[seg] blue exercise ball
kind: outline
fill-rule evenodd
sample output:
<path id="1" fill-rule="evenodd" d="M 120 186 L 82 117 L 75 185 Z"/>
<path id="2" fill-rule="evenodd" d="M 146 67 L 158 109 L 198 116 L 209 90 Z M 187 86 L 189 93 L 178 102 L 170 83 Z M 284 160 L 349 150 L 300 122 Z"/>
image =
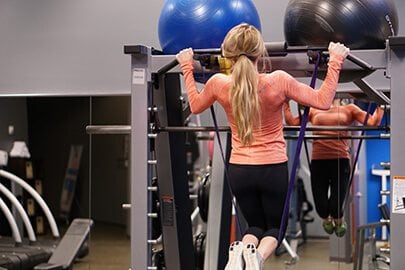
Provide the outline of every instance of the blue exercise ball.
<path id="1" fill-rule="evenodd" d="M 206 48 L 219 48 L 227 32 L 234 26 L 243 22 L 250 24 L 261 30 L 261 24 L 259 16 L 254 3 L 250 0 L 167 0 L 164 5 L 160 15 L 158 27 L 158 32 L 160 44 L 162 49 L 165 54 L 174 54 L 185 48 L 190 47 L 197 49 Z"/>
<path id="2" fill-rule="evenodd" d="M 328 46 L 330 41 L 341 42 L 352 49 L 376 49 L 385 47 L 385 40 L 390 36 L 396 35 L 398 31 L 398 13 L 395 5 L 394 0 L 347 0 L 343 1 L 339 0 L 290 0 L 287 6 L 284 21 L 284 31 L 286 40 L 289 45 Z"/>

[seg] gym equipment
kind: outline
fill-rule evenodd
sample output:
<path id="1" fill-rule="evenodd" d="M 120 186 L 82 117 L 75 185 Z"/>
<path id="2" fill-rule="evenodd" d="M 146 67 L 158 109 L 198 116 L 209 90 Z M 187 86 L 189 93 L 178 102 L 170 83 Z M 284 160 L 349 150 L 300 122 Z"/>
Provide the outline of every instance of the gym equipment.
<path id="1" fill-rule="evenodd" d="M 210 180 L 210 174 L 206 173 L 203 178 L 198 188 L 198 202 L 199 212 L 201 219 L 205 222 L 207 222 L 208 216 L 209 204 L 209 200 Z"/>
<path id="2" fill-rule="evenodd" d="M 340 41 L 352 49 L 371 49 L 384 48 L 386 39 L 390 36 L 395 36 L 398 31 L 398 14 L 393 0 L 352 0 L 346 1 L 324 0 L 290 0 L 287 7 L 284 19 L 284 31 L 286 40 L 289 45 L 295 45 L 328 46 L 330 41 Z"/>
<path id="3" fill-rule="evenodd" d="M 260 30 L 261 26 L 259 15 L 252 0 L 167 0 L 162 9 L 159 20 L 158 31 L 160 44 L 164 53 L 169 54 L 177 53 L 182 49 L 189 47 L 196 48 L 219 48 L 227 32 L 234 26 L 240 23 L 245 22 L 254 25 Z"/>
<path id="4" fill-rule="evenodd" d="M 151 212 L 154 213 L 160 213 L 159 193 L 157 185 L 157 179 L 158 178 L 154 177 L 151 182 L 151 190 L 152 188 L 153 192 L 151 195 Z M 152 228 L 151 235 L 153 239 L 157 239 L 162 233 L 161 224 L 161 219 L 159 215 L 158 217 L 153 219 L 152 222 Z"/>
<path id="5" fill-rule="evenodd" d="M 387 205 L 389 194 L 387 194 L 389 181 L 388 177 L 390 177 L 390 170 L 388 169 L 372 169 L 372 174 L 381 177 L 381 189 L 380 193 L 381 197 L 381 203 L 379 206 L 380 210 L 382 214 L 383 218 L 389 220 L 389 211 L 387 207 Z M 388 228 L 387 226 L 383 226 L 381 230 L 381 236 L 382 240 L 387 240 L 388 238 Z"/>
<path id="6" fill-rule="evenodd" d="M 160 250 L 160 251 L 153 253 L 152 258 L 152 263 L 154 264 L 151 266 L 156 268 L 154 269 L 165 269 L 165 263 L 164 254 L 163 250 Z"/>
<path id="7" fill-rule="evenodd" d="M 13 216 L 13 215 L 5 202 L 0 198 L 0 210 L 5 214 L 5 218 L 6 218 L 10 226 L 14 239 L 17 244 L 21 244 L 22 243 L 22 239 L 16 222 Z"/>
<path id="8" fill-rule="evenodd" d="M 15 197 L 13 193 L 0 183 L 0 192 L 4 194 L 9 200 L 15 208 L 20 215 L 22 219 L 29 238 L 30 242 L 36 242 L 36 237 L 32 226 L 29 219 L 28 215 L 21 204 L 19 200 Z"/>
<path id="9" fill-rule="evenodd" d="M 181 265 L 187 263 L 187 269 L 195 269 L 195 262 L 189 262 L 190 256 L 182 256 L 184 251 L 188 251 L 193 244 L 188 238 L 191 234 L 186 224 L 190 219 L 190 214 L 185 215 L 183 207 L 187 209 L 189 204 L 182 197 L 188 197 L 188 189 L 182 187 L 183 176 L 172 177 L 175 172 L 185 165 L 179 162 L 183 157 L 179 156 L 183 151 L 179 146 L 180 140 L 173 141 L 174 136 L 183 132 L 159 132 L 160 126 L 183 125 L 184 114 L 178 112 L 181 101 L 175 95 L 179 86 L 179 75 L 164 71 L 169 71 L 175 66 L 166 67 L 172 63 L 166 62 L 156 65 L 157 69 L 153 75 L 153 81 L 145 85 L 136 79 L 133 83 L 133 108 L 148 108 L 146 115 L 138 112 L 131 125 L 138 127 L 149 121 L 158 120 L 148 125 L 149 129 L 145 129 L 146 136 L 137 128 L 136 136 L 132 138 L 137 155 L 140 159 L 133 164 L 136 172 L 136 179 L 151 179 L 151 173 L 157 165 L 158 181 L 161 205 L 161 213 L 164 244 L 163 248 L 166 268 L 182 269 Z M 220 269 L 225 267 L 230 236 L 229 232 L 231 217 L 231 198 L 224 177 L 224 164 L 217 154 L 213 161 L 212 179 L 215 179 L 215 184 L 211 183 L 210 198 L 210 206 L 207 228 L 208 234 L 205 253 L 204 269 Z M 136 227 L 131 228 L 131 240 L 135 243 L 149 243 L 143 248 L 137 248 L 138 252 L 133 255 L 134 268 L 146 268 L 150 266 L 151 251 L 150 244 L 155 242 L 150 236 L 146 225 L 151 222 L 149 218 L 151 209 L 148 205 L 138 203 L 131 201 L 132 216 L 136 218 Z M 152 56 L 152 50 L 139 46 L 125 48 L 125 52 L 133 55 L 132 67 L 134 78 L 141 72 L 151 72 L 144 64 L 158 59 Z M 150 202 L 150 194 L 143 192 L 149 189 L 147 181 L 138 182 L 132 186 L 132 196 L 137 200 Z M 221 134 L 221 140 L 229 152 L 229 134 Z M 172 61 L 173 57 L 158 55 L 161 60 L 166 58 Z M 142 82 L 146 83 L 145 79 L 153 74 L 144 74 Z M 177 188 L 178 192 L 183 188 L 183 193 L 175 192 Z M 170 89 L 170 95 L 164 93 Z M 180 242 L 180 236 L 186 238 Z M 139 155 L 140 151 L 146 156 Z M 172 148 L 175 148 L 175 156 Z M 145 171 L 143 165 L 147 166 Z M 184 146 L 184 138 L 182 142 Z"/>
<path id="10" fill-rule="evenodd" d="M 4 267 L 13 270 L 28 270 L 37 269 L 41 270 L 72 269 L 74 261 L 77 257 L 81 257 L 87 254 L 88 248 L 86 243 L 93 221 L 89 219 L 75 219 L 70 225 L 67 231 L 55 248 L 41 245 L 0 245 L 0 267 Z"/>
<path id="11" fill-rule="evenodd" d="M 0 253 L 5 260 L 0 264 L 0 267 L 5 267 L 10 270 L 32 270 L 35 266 L 48 260 L 51 255 L 51 252 L 41 247 L 29 246 L 21 246 L 15 247 L 0 246 Z"/>
<path id="12" fill-rule="evenodd" d="M 367 241 L 370 245 L 371 253 L 370 258 L 370 263 L 374 269 L 391 269 L 389 268 L 381 268 L 378 266 L 378 262 L 382 262 L 386 264 L 386 266 L 390 266 L 390 260 L 379 254 L 376 250 L 377 249 L 376 244 L 376 229 L 383 226 L 389 225 L 389 220 L 383 220 L 383 221 L 366 224 L 358 227 L 357 230 L 357 239 L 356 243 L 355 250 L 356 257 L 355 257 L 353 269 L 355 270 L 359 270 L 363 269 L 363 265 L 364 247 Z M 367 231 L 369 236 L 367 238 Z"/>
<path id="13" fill-rule="evenodd" d="M 204 265 L 206 240 L 206 233 L 204 232 L 200 232 L 195 238 L 194 242 L 194 246 L 195 252 L 194 250 L 195 260 L 196 270 L 202 270 L 204 269 Z"/>
<path id="14" fill-rule="evenodd" d="M 78 255 L 81 249 L 85 242 L 88 238 L 93 222 L 91 219 L 74 219 L 70 225 L 68 229 L 50 258 L 47 263 L 42 263 L 34 267 L 34 270 L 53 270 L 72 269 L 74 261 Z"/>
<path id="15" fill-rule="evenodd" d="M 13 233 L 13 242 L 10 242 L 8 238 L 2 239 L 0 246 L 0 270 L 2 266 L 10 270 L 26 270 L 33 269 L 34 266 L 47 260 L 51 255 L 51 250 L 47 248 L 44 248 L 38 245 L 33 244 L 37 242 L 34 235 L 34 239 L 30 235 L 30 240 L 36 240 L 35 241 L 30 241 L 30 245 L 25 245 L 23 242 L 14 219 L 11 212 L 0 197 L 0 208 L 4 211 L 5 215 L 9 222 Z M 19 208 L 10 195 L 2 190 L 2 191 L 10 199 L 14 206 L 16 206 L 18 210 Z M 25 226 L 28 230 L 33 228 L 30 226 Z M 21 208 L 23 207 L 19 205 Z"/>
<path id="16" fill-rule="evenodd" d="M 165 91 L 164 81 L 167 76 L 180 73 L 175 64 L 167 68 L 175 59 L 175 55 L 154 55 L 150 46 L 124 46 L 124 52 L 131 55 L 131 74 L 132 82 L 131 87 L 132 115 L 137 115 L 131 121 L 131 156 L 135 158 L 131 160 L 132 175 L 131 204 L 131 241 L 133 253 L 131 264 L 132 269 L 145 269 L 150 266 L 148 224 L 148 214 L 150 210 L 147 205 L 148 199 L 148 185 L 147 181 L 151 164 L 162 162 L 161 166 L 176 167 L 167 162 L 173 162 L 168 156 L 150 160 L 149 152 L 149 146 L 153 138 L 166 137 L 165 133 L 159 133 L 160 127 L 149 126 L 151 112 L 160 113 L 159 120 L 165 119 L 166 106 L 155 106 L 158 102 L 150 103 L 152 93 Z M 393 175 L 404 175 L 403 165 L 405 162 L 403 154 L 403 140 L 405 133 L 403 126 L 403 102 L 405 93 L 403 89 L 403 76 L 405 67 L 403 60 L 405 56 L 405 37 L 388 37 L 387 48 L 371 50 L 352 50 L 351 54 L 365 61 L 376 70 L 384 71 L 383 76 L 388 76 L 390 83 L 379 85 L 377 91 L 390 91 L 391 115 L 391 169 Z M 294 52 L 278 51 L 278 56 L 272 56 L 272 69 L 280 69 L 288 71 L 292 76 L 308 77 L 314 66 L 309 63 L 307 54 L 303 50 Z M 405 258 L 400 251 L 403 247 L 405 233 L 405 229 L 402 225 L 405 221 L 405 215 L 398 213 L 391 213 L 391 222 L 390 227 L 391 237 L 391 269 L 400 269 L 405 262 Z M 221 201 L 221 195 L 216 186 L 211 185 L 210 198 L 216 198 L 217 205 L 210 209 L 208 223 L 222 221 L 221 213 L 218 209 Z M 206 254 L 212 262 L 220 259 L 211 250 L 216 248 L 217 242 L 213 243 L 217 236 L 207 229 L 207 241 Z M 339 85 L 337 92 L 340 97 L 351 97 L 363 93 L 357 86 Z M 345 61 L 342 69 L 348 72 L 362 70 L 360 66 L 349 61 Z M 171 185 L 179 184 L 169 176 L 168 181 Z M 166 121 L 159 121 L 163 127 L 167 125 Z M 179 229 L 174 223 L 172 227 L 174 231 Z M 160 70 L 166 70 L 167 74 L 162 74 Z M 180 202 L 175 204 L 179 207 L 183 207 Z M 177 260 L 180 258 L 165 258 L 171 260 Z M 169 147 L 161 143 L 163 149 Z M 172 98 L 178 101 L 179 96 Z M 171 174 L 171 170 L 167 170 L 167 174 Z M 201 71 L 196 66 L 196 72 Z M 177 95 L 170 90 L 171 95 Z M 223 181 L 223 171 L 220 180 Z M 177 246 L 170 247 L 177 250 Z M 174 232 L 170 235 L 176 237 Z M 185 196 L 189 195 L 186 190 Z M 179 240 L 175 238 L 174 243 Z"/>
<path id="17" fill-rule="evenodd" d="M 81 219 L 75 219 L 64 236 L 59 243 L 59 233 L 56 226 L 52 231 L 54 237 L 56 241 L 38 243 L 28 217 L 20 203 L 15 197 L 7 188 L 0 184 L 0 192 L 6 196 L 10 201 L 22 218 L 28 234 L 29 243 L 23 242 L 11 212 L 0 197 L 0 208 L 4 213 L 10 224 L 13 234 L 14 241 L 9 241 L 5 237 L 0 245 L 0 254 L 2 255 L 0 261 L 0 267 L 4 267 L 8 269 L 24 270 L 33 269 L 39 264 L 49 261 L 45 268 L 38 269 L 70 269 L 76 257 L 84 257 L 88 252 L 88 247 L 86 243 L 90 228 L 93 223 L 91 220 Z M 47 216 L 51 227 L 55 221 L 47 205 L 35 190 L 21 179 L 13 174 L 0 169 L 0 176 L 4 177 L 19 184 L 31 194 L 43 209 Z"/>
<path id="18" fill-rule="evenodd" d="M 22 179 L 15 175 L 2 169 L 0 169 L 0 177 L 3 177 L 8 179 L 18 184 L 24 189 L 36 200 L 43 211 L 48 220 L 52 233 L 55 238 L 59 238 L 60 236 L 58 228 L 56 224 L 56 222 L 48 206 L 43 199 L 38 193 L 35 189 L 34 189 Z"/>

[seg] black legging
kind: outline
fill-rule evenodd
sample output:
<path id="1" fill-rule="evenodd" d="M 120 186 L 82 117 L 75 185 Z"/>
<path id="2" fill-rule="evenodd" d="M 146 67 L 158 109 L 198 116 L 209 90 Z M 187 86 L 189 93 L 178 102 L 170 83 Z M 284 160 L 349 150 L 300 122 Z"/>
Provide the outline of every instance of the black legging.
<path id="1" fill-rule="evenodd" d="M 316 210 L 319 216 L 324 219 L 331 216 L 335 219 L 341 218 L 343 215 L 342 207 L 346 192 L 347 183 L 348 183 L 350 175 L 350 164 L 349 159 L 328 159 L 326 160 L 312 160 L 311 165 L 311 183 L 314 201 Z"/>
<path id="2" fill-rule="evenodd" d="M 254 234 L 259 240 L 266 236 L 271 236 L 277 239 L 280 227 L 286 195 L 288 187 L 288 169 L 287 162 L 278 164 L 262 165 L 241 165 L 229 164 L 229 178 L 232 190 L 240 209 L 248 224 L 248 228 L 245 234 Z"/>

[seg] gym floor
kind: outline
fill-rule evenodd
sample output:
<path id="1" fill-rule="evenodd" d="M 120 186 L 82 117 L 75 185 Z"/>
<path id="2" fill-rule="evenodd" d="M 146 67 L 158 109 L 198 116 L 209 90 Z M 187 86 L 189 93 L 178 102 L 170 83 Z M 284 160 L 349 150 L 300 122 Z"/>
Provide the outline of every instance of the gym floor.
<path id="1" fill-rule="evenodd" d="M 74 266 L 74 270 L 89 270 L 87 269 L 96 270 L 128 270 L 130 265 L 130 239 L 127 235 L 124 227 L 115 225 L 100 223 L 95 223 L 90 235 L 89 247 L 90 247 L 88 256 L 78 260 Z"/>
<path id="2" fill-rule="evenodd" d="M 88 256 L 76 262 L 74 269 L 77 270 L 125 270 L 129 269 L 130 261 L 130 240 L 126 233 L 125 227 L 100 223 L 96 223 L 91 232 L 90 245 L 90 252 Z M 299 247 L 298 252 L 300 259 L 293 266 L 285 263 L 291 260 L 287 253 L 280 256 L 271 258 L 265 265 L 265 270 L 280 270 L 291 269 L 304 270 L 308 269 L 315 270 L 346 270 L 353 269 L 353 264 L 340 263 L 334 262 L 329 262 L 329 244 L 327 239 L 317 239 L 315 240 L 309 239 L 306 244 Z"/>

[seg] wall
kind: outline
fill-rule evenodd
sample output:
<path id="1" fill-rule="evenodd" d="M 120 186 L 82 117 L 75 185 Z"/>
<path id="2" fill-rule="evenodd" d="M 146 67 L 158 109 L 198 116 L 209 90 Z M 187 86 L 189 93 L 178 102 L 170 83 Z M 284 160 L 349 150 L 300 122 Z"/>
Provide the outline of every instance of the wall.
<path id="1" fill-rule="evenodd" d="M 129 159 L 130 135 L 92 135 L 92 159 L 91 202 L 91 215 L 94 219 L 111 223 L 122 224 L 126 223 L 125 217 L 128 212 L 122 209 L 122 204 L 130 202 L 128 183 L 129 176 L 128 163 Z M 130 97 L 97 97 L 92 99 L 93 103 L 92 108 L 92 125 L 130 125 Z"/>
<path id="2" fill-rule="evenodd" d="M 27 141 L 27 122 L 26 99 L 24 98 L 1 98 L 0 101 L 0 150 L 10 152 L 13 142 L 18 140 Z M 8 129 L 10 125 L 14 127 L 14 134 L 12 135 L 9 134 Z"/>
<path id="3" fill-rule="evenodd" d="M 88 136 L 85 132 L 85 126 L 89 124 L 90 114 L 89 98 L 84 97 L 76 98 L 69 98 L 40 97 L 36 98 L 28 98 L 27 103 L 29 144 L 32 158 L 41 169 L 44 198 L 54 215 L 59 219 L 60 205 L 60 201 L 71 145 L 83 145 L 83 149 L 78 176 L 76 181 L 75 198 L 72 204 L 72 209 L 70 217 L 89 217 L 89 211 L 89 140 Z"/>
<path id="4" fill-rule="evenodd" d="M 88 91 L 92 91 L 99 94 L 117 94 L 128 93 L 129 89 L 128 69 L 130 58 L 123 54 L 123 45 L 128 44 L 142 44 L 159 48 L 157 25 L 164 0 L 146 1 L 121 0 L 112 2 L 107 0 L 76 0 L 66 1 L 44 0 L 31 1 L 21 0 L 0 0 L 1 7 L 0 14 L 0 31 L 2 38 L 0 45 L 0 93 L 14 93 L 18 91 L 37 95 L 43 93 L 73 94 L 82 95 Z M 262 21 L 262 31 L 266 41 L 284 41 L 283 26 L 284 15 L 287 1 L 278 1 L 256 0 L 255 3 Z M 400 15 L 405 9 L 404 1 L 396 0 L 397 6 Z M 400 33 L 405 33 L 405 27 L 400 27 Z"/>
<path id="5" fill-rule="evenodd" d="M 11 0 L 1 0 L 0 23 L 0 32 L 4 38 L 0 44 L 0 58 L 3 62 L 0 66 L 0 92 L 17 91 L 22 91 L 34 94 L 60 92 L 82 95 L 83 92 L 92 90 L 101 93 L 106 91 L 114 93 L 127 92 L 129 88 L 128 75 L 129 57 L 123 54 L 123 44 L 135 42 L 141 32 L 135 19 L 135 1 L 123 0 L 111 2 L 106 0 L 66 1 L 41 0 L 37 1 Z"/>
<path id="6" fill-rule="evenodd" d="M 118 224 L 126 224 L 125 213 L 121 208 L 122 204 L 128 202 L 127 184 L 128 180 L 128 169 L 126 165 L 128 157 L 128 137 L 124 135 L 87 135 L 85 129 L 89 124 L 100 125 L 129 125 L 129 97 L 96 97 L 92 98 L 86 97 L 37 97 L 28 99 L 28 111 L 29 143 L 33 158 L 40 164 L 43 170 L 44 197 L 54 214 L 58 217 L 60 209 L 60 198 L 71 145 L 79 144 L 84 146 L 76 187 L 76 196 L 72 206 L 71 217 L 86 217 L 90 216 L 95 220 Z"/>

